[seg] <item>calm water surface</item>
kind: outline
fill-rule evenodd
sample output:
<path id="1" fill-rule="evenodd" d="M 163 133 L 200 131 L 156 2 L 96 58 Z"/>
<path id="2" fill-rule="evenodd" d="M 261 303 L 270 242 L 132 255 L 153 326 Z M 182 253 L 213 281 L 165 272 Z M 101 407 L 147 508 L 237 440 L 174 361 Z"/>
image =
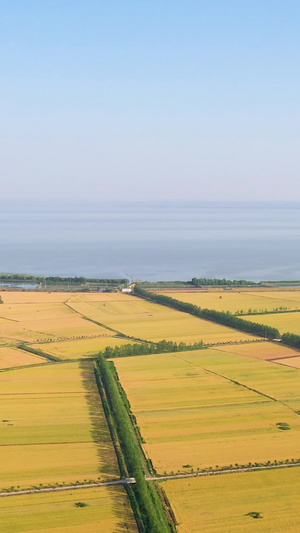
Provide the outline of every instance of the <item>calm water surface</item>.
<path id="1" fill-rule="evenodd" d="M 300 204 L 269 204 L 167 203 L 150 203 L 71 205 L 22 205 L 12 204 L 0 205 L 0 271 L 32 273 L 46 275 L 101 277 L 129 277 L 133 279 L 164 280 L 187 280 L 193 277 L 225 277 L 230 279 L 269 280 L 279 280 L 300 279 Z"/>

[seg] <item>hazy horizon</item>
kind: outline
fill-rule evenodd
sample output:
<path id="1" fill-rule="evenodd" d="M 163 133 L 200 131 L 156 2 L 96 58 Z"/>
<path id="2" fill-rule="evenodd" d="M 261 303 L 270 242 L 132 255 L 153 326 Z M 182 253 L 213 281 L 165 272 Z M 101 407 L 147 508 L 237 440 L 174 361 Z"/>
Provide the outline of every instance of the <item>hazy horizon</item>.
<path id="1" fill-rule="evenodd" d="M 208 2 L 204 1 L 155 0 L 150 3 L 88 0 L 58 1 L 15 0 L 0 3 L 1 29 L 0 45 L 1 149 L 2 202 L 66 202 L 167 200 L 174 201 L 300 201 L 299 115 L 300 111 L 299 68 L 300 35 L 298 29 L 300 6 L 296 0 L 246 3 L 240 0 Z"/>

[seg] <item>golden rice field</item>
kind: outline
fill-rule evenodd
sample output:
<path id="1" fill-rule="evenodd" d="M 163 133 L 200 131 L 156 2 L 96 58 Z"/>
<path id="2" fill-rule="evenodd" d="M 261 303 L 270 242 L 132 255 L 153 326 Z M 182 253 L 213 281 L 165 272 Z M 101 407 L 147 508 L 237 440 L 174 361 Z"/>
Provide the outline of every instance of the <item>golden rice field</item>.
<path id="1" fill-rule="evenodd" d="M 299 370 L 281 365 L 277 364 L 278 360 L 271 362 L 240 356 L 236 354 L 226 353 L 217 350 L 202 350 L 198 357 L 196 352 L 189 352 L 183 358 L 191 365 L 200 366 L 227 378 L 242 384 L 247 387 L 254 389 L 260 393 L 271 397 L 287 406 L 294 411 L 300 411 L 300 375 Z M 180 353 L 177 357 L 181 357 Z"/>
<path id="2" fill-rule="evenodd" d="M 255 315 L 255 317 L 250 315 L 243 318 L 246 320 L 254 321 L 261 324 L 278 328 L 280 334 L 288 332 L 300 335 L 300 312 L 294 312 L 292 313 L 279 313 L 275 314 Z"/>
<path id="3" fill-rule="evenodd" d="M 1 292 L 2 298 L 4 303 L 0 305 L 0 346 L 4 344 L 14 346 L 21 342 L 30 343 L 39 343 L 53 341 L 70 341 L 70 345 L 60 343 L 59 347 L 55 347 L 50 353 L 61 353 L 63 358 L 76 357 L 94 355 L 105 346 L 115 346 L 115 332 L 85 319 L 80 313 L 68 306 L 68 302 L 71 298 L 76 298 L 76 294 L 72 293 L 22 292 Z M 106 300 L 106 295 L 102 293 L 93 295 L 99 299 Z M 87 341 L 83 346 L 75 341 L 83 341 Z M 90 295 L 80 295 L 79 298 L 90 297 Z M 81 347 L 85 350 L 83 354 L 79 351 Z M 125 341 L 120 340 L 120 345 Z M 74 340 L 76 344 L 71 345 Z"/>
<path id="4" fill-rule="evenodd" d="M 14 290 L 12 291 L 0 290 L 0 293 L 5 304 L 26 304 L 49 303 L 60 303 L 67 302 L 70 297 L 70 293 L 66 292 L 62 292 L 30 291 L 20 291 Z"/>
<path id="5" fill-rule="evenodd" d="M 107 346 L 114 347 L 130 343 L 130 340 L 111 336 L 105 336 L 103 337 L 64 341 L 33 344 L 31 346 L 36 349 L 40 349 L 47 353 L 55 356 L 61 359 L 75 359 L 89 357 L 95 357 L 100 351 L 105 349 Z"/>
<path id="6" fill-rule="evenodd" d="M 290 291 L 284 290 L 279 291 L 254 289 L 242 290 L 244 289 L 220 290 L 213 289 L 201 290 L 196 289 L 186 292 L 181 290 L 175 291 L 162 291 L 163 294 L 182 301 L 191 303 L 200 307 L 214 309 L 218 311 L 229 311 L 233 313 L 240 312 L 246 313 L 250 310 L 260 312 L 267 310 L 271 311 L 275 309 L 285 308 L 292 309 L 300 309 L 300 289 L 294 289 Z M 154 292 L 160 292 L 159 290 Z"/>
<path id="7" fill-rule="evenodd" d="M 180 342 L 192 343 L 202 340 L 206 343 L 213 343 L 230 341 L 235 342 L 252 339 L 251 335 L 180 312 L 133 296 L 119 293 L 114 294 L 97 294 L 76 296 L 69 301 L 69 305 L 75 310 L 88 317 L 114 329 L 126 335 L 145 340 L 158 341 L 164 339 Z"/>
<path id="8" fill-rule="evenodd" d="M 37 356 L 38 355 L 33 354 L 8 346 L 0 346 L 0 369 L 4 369 L 9 368 L 20 366 L 25 366 L 35 364 L 41 364 L 47 362 L 45 358 Z"/>
<path id="9" fill-rule="evenodd" d="M 159 473 L 228 465 L 281 460 L 298 457 L 300 448 L 300 417 L 295 411 L 300 409 L 300 371 L 280 365 L 211 349 L 197 351 L 119 359 L 114 360 L 122 384 L 126 392 L 146 443 L 144 447 Z M 283 421 L 291 427 L 291 431 L 281 431 L 278 424 Z"/>
<path id="10" fill-rule="evenodd" d="M 70 483 L 87 479 L 111 479 L 118 476 L 118 468 L 110 436 L 98 391 L 94 380 L 92 364 L 88 362 L 39 366 L 6 372 L 0 374 L 0 404 L 1 410 L 0 433 L 1 464 L 0 477 L 0 489 L 13 486 L 22 488 L 42 484 L 46 485 L 59 482 Z"/>
<path id="11" fill-rule="evenodd" d="M 0 334 L 4 337 L 27 342 L 32 342 L 70 338 L 75 338 L 97 336 L 106 336 L 112 334 L 106 329 L 101 327 L 74 314 L 72 317 L 35 320 L 27 320 L 17 321 L 7 320 L 0 323 Z"/>
<path id="12" fill-rule="evenodd" d="M 163 485 L 179 523 L 177 527 L 179 533 L 198 533 L 202 531 L 206 533 L 295 533 L 299 531 L 300 515 L 299 501 L 300 483 L 299 468 L 295 467 L 270 471 L 262 471 L 225 475 L 203 478 L 195 478 L 166 481 Z M 253 512 L 259 512 L 262 518 L 255 519 L 248 515 Z"/>
<path id="13" fill-rule="evenodd" d="M 298 355 L 300 356 L 300 351 L 293 348 L 290 348 L 279 343 L 271 342 L 265 341 L 267 342 L 262 342 L 242 344 L 234 344 L 218 346 L 217 349 L 223 352 L 235 353 L 241 355 L 249 357 L 253 357 L 257 359 L 266 360 L 275 360 L 283 358 L 294 357 Z"/>
<path id="14" fill-rule="evenodd" d="M 123 487 L 103 487 L 95 489 L 78 489 L 61 493 L 49 493 L 0 498 L 0 533 L 51 533 L 55 532 L 64 533 L 136 533 L 137 529 L 131 508 L 125 491 Z M 83 508 L 75 507 L 76 502 L 82 502 L 87 505 Z"/>

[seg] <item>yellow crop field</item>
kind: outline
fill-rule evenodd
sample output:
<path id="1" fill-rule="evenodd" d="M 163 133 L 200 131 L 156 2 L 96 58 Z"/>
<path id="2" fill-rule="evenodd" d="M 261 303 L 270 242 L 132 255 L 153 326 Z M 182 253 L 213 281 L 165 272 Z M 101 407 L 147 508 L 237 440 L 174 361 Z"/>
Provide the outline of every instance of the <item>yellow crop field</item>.
<path id="1" fill-rule="evenodd" d="M 286 367 L 277 363 L 278 360 L 271 362 L 243 357 L 236 354 L 227 353 L 224 358 L 225 354 L 217 350 L 203 350 L 197 354 L 194 352 L 187 353 L 184 358 L 189 364 L 203 367 L 220 375 L 249 387 L 284 404 L 296 412 L 300 410 L 300 373 L 298 369 Z M 180 353 L 177 357 L 181 357 Z"/>
<path id="2" fill-rule="evenodd" d="M 300 484 L 299 467 L 268 471 L 261 471 L 209 477 L 166 481 L 163 485 L 179 523 L 177 527 L 179 533 L 197 533 L 201 531 L 208 533 L 271 533 L 296 533 L 299 529 L 300 517 L 299 498 Z M 261 519 L 254 519 L 249 513 L 260 512 Z"/>
<path id="3" fill-rule="evenodd" d="M 299 456 L 300 442 L 300 416 L 293 410 L 300 409 L 300 371 L 234 354 L 228 354 L 210 349 L 197 351 L 119 359 L 114 360 L 122 384 L 126 392 L 146 443 L 144 447 L 159 473 L 185 470 L 186 466 L 193 469 L 237 464 L 282 460 Z M 292 430 L 283 432 L 278 425 L 281 421 L 287 423 Z"/>
<path id="4" fill-rule="evenodd" d="M 67 302 L 70 298 L 70 293 L 59 292 L 31 291 L 8 291 L 0 290 L 0 293 L 4 304 L 26 304 L 49 303 L 60 303 Z M 72 297 L 73 295 L 76 293 L 72 293 Z"/>
<path id="5" fill-rule="evenodd" d="M 35 320 L 11 321 L 8 320 L 0 324 L 0 333 L 5 337 L 9 337 L 26 341 L 34 342 L 40 340 L 47 340 L 61 338 L 78 338 L 82 336 L 97 336 L 108 335 L 111 333 L 106 329 L 101 327 L 89 321 L 85 320 L 82 317 L 74 315 L 76 316 L 69 318 Z"/>
<path id="6" fill-rule="evenodd" d="M 36 364 L 46 363 L 47 362 L 45 358 L 20 350 L 10 347 L 4 346 L 6 347 L 0 347 L 0 369 Z"/>
<path id="7" fill-rule="evenodd" d="M 61 482 L 69 483 L 79 480 L 100 478 L 104 480 L 114 478 L 118 475 L 118 467 L 98 392 L 94 379 L 92 364 L 87 362 L 84 363 L 69 363 L 34 367 L 0 374 L 1 406 L 0 439 L 1 456 L 0 489 L 12 486 L 29 487 L 33 485 Z"/>
<path id="8" fill-rule="evenodd" d="M 300 312 L 292 312 L 290 313 L 282 313 L 259 315 L 255 315 L 255 317 L 250 315 L 244 317 L 245 320 L 254 321 L 261 324 L 278 328 L 279 332 L 282 334 L 287 332 L 294 333 L 300 335 Z"/>
<path id="9" fill-rule="evenodd" d="M 61 533 L 96 533 L 100 532 L 111 533 L 132 533 L 137 532 L 137 528 L 124 487 L 102 487 L 91 489 L 78 489 L 61 493 L 49 493 L 0 498 L 0 533 L 18 533 L 29 532 L 52 533 L 53 531 Z M 83 508 L 75 507 L 77 502 L 82 502 L 87 505 Z"/>
<path id="10" fill-rule="evenodd" d="M 93 357 L 108 346 L 114 347 L 130 343 L 130 340 L 111 336 L 100 337 L 85 339 L 43 343 L 35 344 L 32 345 L 33 348 L 40 349 L 47 353 L 63 359 L 75 359 L 87 357 Z"/>
<path id="11" fill-rule="evenodd" d="M 175 291 L 162 291 L 163 294 L 182 301 L 191 303 L 200 307 L 214 309 L 220 311 L 229 311 L 233 313 L 240 312 L 246 313 L 250 310 L 260 312 L 267 310 L 271 311 L 275 309 L 285 308 L 292 309 L 300 309 L 300 290 L 288 291 L 269 291 L 257 289 L 253 290 L 234 289 L 230 290 L 196 290 L 186 292 L 181 290 Z"/>
<path id="12" fill-rule="evenodd" d="M 217 324 L 153 303 L 149 302 L 133 296 L 124 295 L 119 293 L 109 301 L 106 294 L 93 295 L 95 300 L 89 301 L 81 301 L 83 296 L 75 297 L 68 303 L 76 310 L 86 316 L 115 329 L 126 335 L 155 342 L 163 339 L 167 339 L 179 342 L 191 343 L 202 340 L 206 343 L 212 343 L 229 341 L 236 342 L 253 338 L 252 336 L 234 329 Z M 103 295 L 106 299 L 102 300 Z"/>
<path id="13" fill-rule="evenodd" d="M 55 318 L 58 319 L 67 319 L 77 315 L 72 310 L 62 303 L 55 303 L 49 302 L 49 303 L 15 304 L 2 304 L 0 308 L 0 316 L 11 320 L 22 321 L 26 320 L 35 321 L 47 320 Z"/>
<path id="14" fill-rule="evenodd" d="M 271 342 L 258 342 L 256 343 L 242 344 L 218 346 L 218 350 L 225 352 L 234 353 L 245 356 L 249 357 L 253 357 L 257 359 L 268 360 L 273 360 L 280 359 L 286 357 L 294 357 L 298 355 L 300 356 L 300 351 L 277 343 Z"/>

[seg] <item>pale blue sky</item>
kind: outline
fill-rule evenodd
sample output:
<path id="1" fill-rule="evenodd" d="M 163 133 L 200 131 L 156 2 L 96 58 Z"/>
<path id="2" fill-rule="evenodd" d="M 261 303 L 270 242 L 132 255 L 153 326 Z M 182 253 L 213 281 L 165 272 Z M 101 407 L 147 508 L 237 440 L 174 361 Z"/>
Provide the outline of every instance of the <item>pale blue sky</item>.
<path id="1" fill-rule="evenodd" d="M 0 162 L 2 199 L 101 200 L 153 199 L 234 200 L 300 200 L 300 32 L 300 4 L 298 0 L 214 0 L 209 1 L 195 0 L 0 0 Z"/>

